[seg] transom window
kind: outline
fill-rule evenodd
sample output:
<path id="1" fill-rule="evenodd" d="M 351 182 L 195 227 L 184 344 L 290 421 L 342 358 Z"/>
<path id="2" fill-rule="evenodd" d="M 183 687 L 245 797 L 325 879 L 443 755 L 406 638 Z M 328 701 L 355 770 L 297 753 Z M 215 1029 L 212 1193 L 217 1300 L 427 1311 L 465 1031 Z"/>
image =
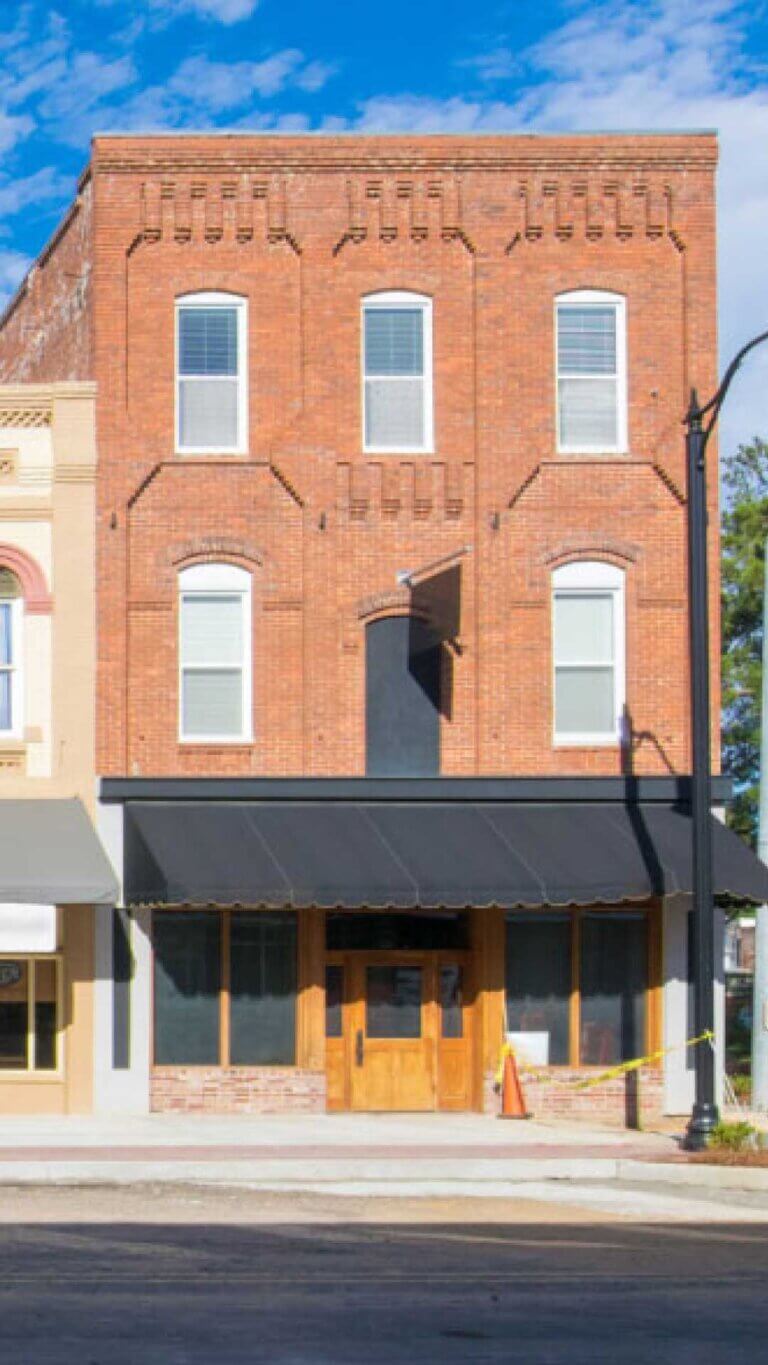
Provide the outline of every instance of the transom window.
<path id="1" fill-rule="evenodd" d="M 247 447 L 246 329 L 246 301 L 232 295 L 213 293 L 187 295 L 176 303 L 177 390 L 176 403 L 178 451 L 194 453 L 243 452 Z"/>
<path id="2" fill-rule="evenodd" d="M 227 564 L 206 564 L 185 569 L 179 576 L 180 611 L 180 738 L 187 741 L 248 741 L 252 738 L 251 721 L 251 575 L 244 570 Z"/>
<path id="3" fill-rule="evenodd" d="M 626 345 L 625 299 L 613 294 L 583 290 L 561 295 L 556 301 L 557 407 L 558 449 L 566 453 L 608 453 L 626 450 L 627 444 Z"/>
<path id="4" fill-rule="evenodd" d="M 432 307 L 430 299 L 416 294 L 392 291 L 369 296 L 363 302 L 363 447 L 370 451 L 431 451 L 433 444 L 432 391 Z"/>
<path id="5" fill-rule="evenodd" d="M 21 667 L 22 649 L 23 602 L 20 584 L 13 573 L 0 567 L 0 736 L 22 736 L 22 671 Z"/>
<path id="6" fill-rule="evenodd" d="M 553 573 L 554 736 L 556 743 L 585 744 L 618 743 L 622 738 L 625 697 L 624 638 L 624 576 L 621 570 L 603 562 L 579 562 L 562 566 Z"/>

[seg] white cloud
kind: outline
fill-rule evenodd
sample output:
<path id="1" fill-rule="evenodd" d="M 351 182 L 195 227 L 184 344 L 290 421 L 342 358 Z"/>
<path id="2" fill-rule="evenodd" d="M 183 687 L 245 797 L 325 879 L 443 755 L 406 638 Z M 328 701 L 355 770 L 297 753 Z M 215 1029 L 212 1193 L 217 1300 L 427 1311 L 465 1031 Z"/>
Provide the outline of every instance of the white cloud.
<path id="1" fill-rule="evenodd" d="M 573 131 L 637 129 L 717 129 L 720 136 L 719 208 L 721 348 L 725 360 L 752 334 L 768 328 L 768 268 L 764 262 L 768 224 L 768 90 L 746 61 L 742 12 L 728 0 L 657 0 L 649 4 L 610 0 L 605 5 L 589 6 L 520 57 L 527 76 L 502 100 L 497 83 L 491 99 L 483 85 L 500 79 L 499 45 L 471 60 L 481 89 L 445 100 L 421 98 L 412 94 L 373 97 L 362 105 L 352 125 L 364 131 Z M 721 443 L 725 451 L 758 432 L 768 435 L 768 348 L 751 358 L 748 370 L 739 378 L 721 418 Z"/>
<path id="2" fill-rule="evenodd" d="M 249 102 L 253 95 L 263 98 L 275 95 L 283 89 L 303 63 L 303 54 L 294 48 L 274 54 L 262 61 L 215 62 L 202 55 L 184 60 L 166 86 L 172 95 L 191 101 L 211 113 L 218 113 L 241 107 Z"/>
<path id="3" fill-rule="evenodd" d="M 149 11 L 162 26 L 179 18 L 192 16 L 204 21 L 217 22 L 227 26 L 236 24 L 251 17 L 258 7 L 260 0 L 135 0 L 135 4 Z M 124 0 L 96 0 L 103 6 L 123 5 Z"/>

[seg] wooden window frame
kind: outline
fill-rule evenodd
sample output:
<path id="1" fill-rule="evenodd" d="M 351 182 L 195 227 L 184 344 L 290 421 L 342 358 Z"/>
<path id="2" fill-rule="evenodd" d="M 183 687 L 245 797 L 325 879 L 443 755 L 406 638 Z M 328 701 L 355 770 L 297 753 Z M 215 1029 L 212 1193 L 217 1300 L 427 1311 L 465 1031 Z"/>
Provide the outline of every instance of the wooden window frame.
<path id="1" fill-rule="evenodd" d="M 644 1031 L 643 1046 L 645 1056 L 661 1046 L 662 1024 L 662 918 L 660 905 L 641 905 L 636 907 L 614 906 L 579 907 L 570 909 L 570 942 L 571 986 L 569 1000 L 569 1058 L 567 1063 L 551 1063 L 552 1068 L 599 1071 L 604 1067 L 581 1062 L 581 965 L 582 923 L 585 915 L 605 913 L 614 915 L 642 913 L 646 927 L 646 974 Z M 509 932 L 508 921 L 504 928 Z"/>
<path id="2" fill-rule="evenodd" d="M 296 989 L 294 1003 L 295 1018 L 294 1041 L 294 1060 L 290 1062 L 232 1064 L 231 1059 L 231 916 L 240 912 L 250 913 L 258 908 L 243 906 L 242 910 L 216 909 L 221 921 L 219 973 L 219 1058 L 217 1063 L 158 1063 L 155 1058 L 155 966 L 154 925 L 152 933 L 151 1070 L 167 1071 L 180 1070 L 257 1070 L 261 1071 L 293 1069 L 300 1066 L 300 1010 L 302 987 L 301 912 L 289 910 L 281 913 L 294 914 L 296 921 Z M 174 914 L 174 909 L 158 909 L 153 913 Z M 192 908 L 184 906 L 178 909 L 189 913 Z"/>
<path id="3" fill-rule="evenodd" d="M 39 1083 L 61 1081 L 64 1077 L 65 1068 L 64 1061 L 63 994 L 64 978 L 62 953 L 6 953 L 0 953 L 0 964 L 7 962 L 21 962 L 27 966 L 29 987 L 27 997 L 27 1066 L 23 1068 L 0 1068 L 0 1087 L 5 1080 Z M 55 972 L 55 1004 L 56 1068 L 36 1069 L 36 1040 L 35 1017 L 36 989 L 36 962 L 53 963 Z"/>

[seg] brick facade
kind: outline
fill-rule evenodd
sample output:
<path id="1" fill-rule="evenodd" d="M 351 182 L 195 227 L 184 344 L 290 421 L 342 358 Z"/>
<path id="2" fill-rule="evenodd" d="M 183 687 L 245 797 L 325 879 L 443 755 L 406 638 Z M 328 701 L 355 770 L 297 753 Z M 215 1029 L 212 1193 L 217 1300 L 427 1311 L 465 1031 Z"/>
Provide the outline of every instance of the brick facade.
<path id="1" fill-rule="evenodd" d="M 707 394 L 715 379 L 714 138 L 678 137 L 323 138 L 215 137 L 97 138 L 75 212 L 40 263 L 0 332 L 0 376 L 68 378 L 87 370 L 98 381 L 99 491 L 99 771 L 103 774 L 361 774 L 364 769 L 364 626 L 372 611 L 404 609 L 395 574 L 463 551 L 461 651 L 454 658 L 454 704 L 442 723 L 442 768 L 447 774 L 605 774 L 621 770 L 622 754 L 612 748 L 556 749 L 551 741 L 550 569 L 563 559 L 601 556 L 627 570 L 627 693 L 638 772 L 684 771 L 687 766 L 684 456 L 680 422 L 691 383 Z M 183 563 L 223 556 L 254 571 L 254 743 L 244 747 L 177 744 L 176 572 Z M 200 288 L 233 291 L 249 303 L 249 453 L 244 457 L 178 459 L 174 454 L 174 298 Z M 563 290 L 600 287 L 627 295 L 630 455 L 611 459 L 556 456 L 553 298 Z M 364 455 L 360 435 L 360 298 L 391 287 L 418 291 L 434 298 L 435 454 L 430 456 Z M 713 653 L 717 655 L 717 581 L 712 575 Z"/>
<path id="2" fill-rule="evenodd" d="M 157 1067 L 152 1070 L 149 1108 L 154 1112 L 219 1113 L 237 1114 L 306 1113 L 324 1112 L 326 1103 L 326 1078 L 324 1073 L 289 1067 L 236 1067 L 224 1069 L 213 1067 Z"/>
<path id="3" fill-rule="evenodd" d="M 407 611 L 409 596 L 396 575 L 440 561 L 462 565 L 462 628 L 452 656 L 453 698 L 441 720 L 441 771 L 446 775 L 669 774 L 689 770 L 685 472 L 682 423 L 691 385 L 708 396 L 716 380 L 714 137 L 700 134 L 655 136 L 306 138 L 245 135 L 98 137 L 73 209 L 0 324 L 0 379 L 94 378 L 98 384 L 97 611 L 98 638 L 97 771 L 101 776 L 362 775 L 365 768 L 365 627 L 376 615 Z M 626 572 L 627 704 L 634 745 L 557 748 L 552 739 L 551 572 L 578 558 L 608 560 Z M 177 578 L 181 567 L 208 560 L 241 564 L 253 574 L 253 743 L 239 745 L 178 743 Z M 180 457 L 174 453 L 174 303 L 179 294 L 225 290 L 248 300 L 248 449 L 245 455 Z M 558 456 L 555 435 L 554 299 L 574 289 L 609 290 L 627 298 L 629 453 L 609 456 Z M 361 438 L 361 297 L 385 290 L 413 290 L 433 300 L 435 453 L 366 455 Z M 325 1079 L 302 1071 L 226 1073 L 189 1068 L 153 1072 L 151 1106 L 190 1108 L 322 1107 Z M 712 655 L 719 660 L 717 477 L 710 477 Z M 624 1084 L 618 1083 L 583 1100 L 591 1116 L 623 1116 Z M 555 1112 L 567 1089 L 550 1085 L 531 1098 L 537 1113 Z M 712 668 L 713 761 L 719 756 L 719 669 Z M 642 1077 L 643 1112 L 660 1098 L 658 1076 Z"/>
<path id="4" fill-rule="evenodd" d="M 534 1077 L 528 1077 L 523 1069 L 520 1074 L 526 1107 L 533 1118 L 541 1120 L 583 1120 L 593 1125 L 616 1127 L 644 1127 L 659 1122 L 664 1112 L 663 1070 L 658 1067 L 642 1067 L 634 1074 L 615 1077 L 599 1085 L 583 1089 L 577 1089 L 579 1083 L 594 1077 L 595 1070 L 558 1067 Z M 495 1073 L 486 1073 L 484 1090 L 484 1113 L 499 1114 L 500 1096 L 496 1087 Z"/>

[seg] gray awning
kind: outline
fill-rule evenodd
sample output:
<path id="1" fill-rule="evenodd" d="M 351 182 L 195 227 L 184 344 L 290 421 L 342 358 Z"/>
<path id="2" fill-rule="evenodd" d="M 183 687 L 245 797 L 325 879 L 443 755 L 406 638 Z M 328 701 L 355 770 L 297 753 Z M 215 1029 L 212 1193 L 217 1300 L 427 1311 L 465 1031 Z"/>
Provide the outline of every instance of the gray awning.
<path id="1" fill-rule="evenodd" d="M 224 802 L 136 802 L 125 805 L 125 893 L 127 905 L 233 905 L 387 909 L 608 904 L 691 891 L 691 820 L 686 809 L 662 803 L 594 803 L 288 801 Z M 754 902 L 768 901 L 768 870 L 733 832 L 712 818 L 716 894 Z"/>
<path id="2" fill-rule="evenodd" d="M 30 799 L 26 800 L 0 800 L 0 903 L 35 904 L 116 904 L 118 892 L 116 879 L 88 816 L 79 799 Z"/>

